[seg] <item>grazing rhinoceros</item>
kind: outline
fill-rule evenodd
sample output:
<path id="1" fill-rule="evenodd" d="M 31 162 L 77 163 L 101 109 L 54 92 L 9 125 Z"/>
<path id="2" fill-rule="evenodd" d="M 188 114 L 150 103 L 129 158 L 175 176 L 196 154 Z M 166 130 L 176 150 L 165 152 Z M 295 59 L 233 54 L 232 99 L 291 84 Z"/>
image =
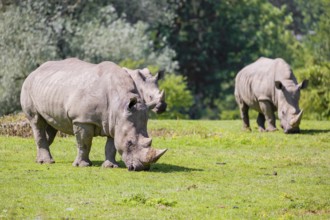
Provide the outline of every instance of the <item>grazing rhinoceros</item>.
<path id="1" fill-rule="evenodd" d="M 52 143 L 58 130 L 68 134 L 74 134 L 76 137 L 78 153 L 73 166 L 87 166 L 91 165 L 89 154 L 94 136 L 106 136 L 105 157 L 104 167 L 118 167 L 115 157 L 116 150 L 121 154 L 124 162 L 129 170 L 146 170 L 164 154 L 166 150 L 158 150 L 151 148 L 151 140 L 147 132 L 148 109 L 156 106 L 142 101 L 133 80 L 127 72 L 112 62 L 103 62 L 99 64 L 92 64 L 73 58 L 60 61 L 54 61 L 46 62 L 28 76 L 23 84 L 21 94 L 21 106 L 31 125 L 37 147 L 37 163 L 54 163 L 49 147 Z"/>
<path id="2" fill-rule="evenodd" d="M 257 122 L 260 131 L 265 131 L 265 120 L 268 124 L 267 131 L 272 131 L 276 130 L 275 121 L 275 116 L 274 112 L 278 110 L 278 116 L 281 122 L 281 126 L 285 133 L 294 133 L 299 132 L 299 126 L 302 116 L 303 111 L 299 109 L 300 90 L 307 87 L 308 81 L 304 80 L 302 83 L 298 84 L 296 79 L 292 72 L 289 65 L 281 58 L 274 59 L 264 58 L 259 58 L 257 61 L 245 67 L 237 74 L 235 82 L 235 97 L 240 109 L 242 120 L 243 118 L 243 127 L 246 129 L 250 129 L 248 112 L 249 107 L 259 112 Z"/>
<path id="3" fill-rule="evenodd" d="M 141 97 L 143 98 L 146 103 L 155 103 L 155 107 L 151 110 L 158 114 L 159 114 L 163 113 L 166 109 L 167 105 L 165 101 L 165 95 L 164 90 L 160 92 L 158 85 L 158 80 L 160 80 L 163 76 L 165 71 L 161 71 L 154 76 L 152 76 L 151 71 L 150 73 L 149 69 L 145 68 L 141 70 L 140 69 L 132 70 L 127 68 L 123 68 L 124 70 L 130 74 L 134 81 L 139 92 Z"/>

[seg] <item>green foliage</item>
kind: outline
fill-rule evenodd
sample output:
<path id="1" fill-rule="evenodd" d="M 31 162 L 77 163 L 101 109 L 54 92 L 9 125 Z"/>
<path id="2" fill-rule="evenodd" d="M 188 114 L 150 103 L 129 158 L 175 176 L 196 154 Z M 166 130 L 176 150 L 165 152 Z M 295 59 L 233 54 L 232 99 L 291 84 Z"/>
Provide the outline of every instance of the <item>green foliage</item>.
<path id="1" fill-rule="evenodd" d="M 0 30 L 1 34 L 0 43 L 0 94 L 0 115 L 11 113 L 20 109 L 19 98 L 21 85 L 27 74 L 41 63 L 49 59 L 54 58 L 56 49 L 53 45 L 48 43 L 49 37 L 42 29 L 42 22 L 33 13 L 31 14 L 27 11 L 11 6 L 3 12 L 0 12 Z"/>
<path id="2" fill-rule="evenodd" d="M 66 1 L 61 3 L 50 0 L 29 0 L 13 2 L 5 6 L 1 5 L 0 18 L 0 30 L 1 34 L 0 47 L 0 67 L 0 115 L 11 113 L 20 109 L 19 96 L 22 83 L 26 76 L 40 65 L 46 61 L 56 59 L 63 59 L 69 57 L 76 57 L 93 62 L 108 60 L 119 63 L 124 60 L 136 60 L 143 61 L 143 66 L 156 65 L 171 72 L 177 69 L 178 64 L 173 59 L 175 52 L 167 46 L 157 50 L 153 48 L 150 34 L 146 34 L 149 27 L 147 23 L 140 21 L 133 24 L 128 23 L 124 18 L 119 17 L 111 3 L 102 0 L 92 1 Z"/>
<path id="3" fill-rule="evenodd" d="M 188 118 L 188 113 L 193 103 L 193 97 L 190 91 L 187 87 L 186 79 L 182 75 L 170 74 L 166 74 L 164 80 L 159 81 L 159 87 L 161 90 L 165 90 L 167 107 L 167 111 L 158 116 L 160 118 L 176 119 L 183 118 Z"/>
<path id="4" fill-rule="evenodd" d="M 234 0 L 220 1 L 198 0 L 160 0 L 156 1 L 136 0 L 118 0 L 68 1 L 40 0 L 12 1 L 2 0 L 0 4 L 0 67 L 0 115 L 11 113 L 20 110 L 19 95 L 22 82 L 27 75 L 45 61 L 70 57 L 76 57 L 95 63 L 105 60 L 110 60 L 128 67 L 157 67 L 184 76 L 193 95 L 193 105 L 189 111 L 190 118 L 236 118 L 236 106 L 233 98 L 234 78 L 238 71 L 261 56 L 273 58 L 278 57 L 284 58 L 294 69 L 307 67 L 329 62 L 330 58 L 329 38 L 330 22 L 330 5 L 328 0 L 307 1 L 303 0 Z"/>
<path id="5" fill-rule="evenodd" d="M 330 9 L 330 5 L 329 1 L 325 0 L 321 0 L 320 3 L 321 1 L 320 7 L 322 7 L 321 13 L 320 13 L 319 17 L 319 21 L 317 24 L 313 34 L 307 36 L 306 43 L 312 53 L 315 63 L 317 63 L 330 62 Z"/>
<path id="6" fill-rule="evenodd" d="M 312 119 L 325 120 L 323 119 L 330 120 L 330 86 L 329 88 L 330 82 L 330 62 L 327 63 L 324 63 L 320 65 L 316 65 L 308 67 L 309 68 L 298 69 L 295 73 L 300 81 L 304 79 L 308 79 L 309 83 L 307 89 L 301 91 L 300 105 L 303 110 L 304 108 L 304 118 Z"/>
<path id="7" fill-rule="evenodd" d="M 76 155 L 75 137 L 56 138 L 51 148 L 56 164 L 35 164 L 36 148 L 33 139 L 0 136 L 0 196 L 0 219 L 7 219 L 215 219 L 299 219 L 303 218 L 318 219 L 329 219 L 330 175 L 329 153 L 330 149 L 329 121 L 309 121 L 303 119 L 301 126 L 302 134 L 287 135 L 280 131 L 272 133 L 259 133 L 256 128 L 251 132 L 241 132 L 241 120 L 220 121 L 150 120 L 148 126 L 150 135 L 153 139 L 153 145 L 158 148 L 168 148 L 168 152 L 147 172 L 128 172 L 119 156 L 120 169 L 100 169 L 104 156 L 105 138 L 94 138 L 90 157 L 94 165 L 87 168 L 78 168 L 71 165 Z"/>
<path id="8" fill-rule="evenodd" d="M 197 118 L 208 116 L 208 112 L 212 113 L 216 105 L 216 99 L 228 95 L 232 95 L 233 85 L 234 75 L 231 73 L 237 73 L 242 67 L 254 61 L 261 56 L 272 57 L 281 57 L 291 63 L 298 57 L 301 45 L 294 37 L 288 28 L 292 21 L 292 17 L 286 13 L 285 7 L 281 8 L 275 7 L 266 0 L 240 1 L 207 1 L 194 0 L 192 1 L 177 0 L 172 4 L 176 4 L 176 17 L 173 23 L 169 25 L 160 25 L 158 29 L 159 33 L 167 37 L 170 45 L 177 53 L 176 59 L 180 62 L 180 70 L 187 78 L 189 85 L 196 97 L 195 109 L 197 112 L 192 113 Z M 223 105 L 228 106 L 233 106 L 232 99 L 227 99 L 231 102 Z M 231 84 L 231 89 L 226 88 L 227 84 Z"/>

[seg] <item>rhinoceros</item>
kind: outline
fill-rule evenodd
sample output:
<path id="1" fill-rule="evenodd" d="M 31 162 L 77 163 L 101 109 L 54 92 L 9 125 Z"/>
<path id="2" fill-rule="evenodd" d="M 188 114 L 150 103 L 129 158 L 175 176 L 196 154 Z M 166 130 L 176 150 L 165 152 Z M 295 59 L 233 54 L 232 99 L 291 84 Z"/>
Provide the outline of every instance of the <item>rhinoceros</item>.
<path id="1" fill-rule="evenodd" d="M 151 147 L 152 140 L 147 134 L 148 109 L 154 108 L 155 104 L 145 103 L 140 96 L 133 80 L 127 72 L 112 62 L 106 61 L 99 64 L 92 64 L 73 58 L 60 61 L 48 61 L 31 73 L 24 81 L 21 92 L 21 105 L 23 111 L 30 122 L 37 147 L 37 163 L 54 163 L 49 147 L 52 143 L 58 130 L 75 136 L 77 144 L 77 156 L 72 165 L 82 167 L 91 165 L 89 154 L 94 136 L 106 136 L 105 155 L 104 167 L 119 167 L 115 159 L 116 151 L 118 151 L 128 169 L 136 171 L 149 169 L 151 163 L 156 162 L 167 150 L 157 150 Z"/>
<path id="2" fill-rule="evenodd" d="M 159 114 L 163 113 L 166 109 L 167 105 L 165 101 L 165 94 L 164 90 L 160 91 L 158 85 L 158 81 L 163 77 L 164 73 L 164 71 L 160 71 L 154 76 L 153 76 L 148 68 L 132 70 L 133 69 L 123 68 L 126 72 L 128 72 L 133 79 L 135 83 L 140 95 L 146 103 L 154 103 L 155 107 L 151 110 L 158 114 Z"/>
<path id="3" fill-rule="evenodd" d="M 304 111 L 299 109 L 300 90 L 306 88 L 308 84 L 308 80 L 304 80 L 299 85 L 289 65 L 281 58 L 274 59 L 264 58 L 263 57 L 242 69 L 237 75 L 235 81 L 235 97 L 239 107 L 243 121 L 243 128 L 250 130 L 248 111 L 251 108 L 259 112 L 257 119 L 257 123 L 260 131 L 272 131 L 276 130 L 274 111 L 278 111 L 278 115 L 283 129 L 285 133 L 295 133 L 299 132 L 299 125 Z M 267 129 L 265 129 L 265 121 L 267 121 Z"/>

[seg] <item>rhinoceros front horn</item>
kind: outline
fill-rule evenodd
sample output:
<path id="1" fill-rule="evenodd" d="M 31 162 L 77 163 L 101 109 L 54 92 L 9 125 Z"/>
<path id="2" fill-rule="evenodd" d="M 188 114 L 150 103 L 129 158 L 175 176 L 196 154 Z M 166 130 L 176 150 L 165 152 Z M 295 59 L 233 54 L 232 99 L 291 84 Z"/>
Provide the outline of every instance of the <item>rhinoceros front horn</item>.
<path id="1" fill-rule="evenodd" d="M 293 127 L 295 127 L 297 124 L 298 126 L 302 118 L 303 112 L 303 110 L 301 110 L 298 115 L 296 115 L 292 120 L 291 118 L 290 125 Z"/>
<path id="2" fill-rule="evenodd" d="M 150 163 L 154 163 L 168 150 L 166 149 L 160 150 L 152 148 L 150 148 L 147 154 L 146 158 L 146 162 L 150 164 Z"/>

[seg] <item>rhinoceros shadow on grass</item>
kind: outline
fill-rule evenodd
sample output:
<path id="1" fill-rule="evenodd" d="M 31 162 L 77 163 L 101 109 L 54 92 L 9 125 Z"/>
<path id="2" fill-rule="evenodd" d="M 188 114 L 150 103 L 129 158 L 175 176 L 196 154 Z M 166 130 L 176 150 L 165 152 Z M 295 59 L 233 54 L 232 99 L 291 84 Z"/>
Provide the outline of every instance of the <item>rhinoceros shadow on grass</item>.
<path id="1" fill-rule="evenodd" d="M 167 173 L 184 172 L 201 171 L 205 171 L 202 169 L 193 168 L 187 167 L 174 165 L 170 164 L 162 163 L 155 163 L 157 164 L 153 164 L 148 172 L 156 172 Z M 99 167 L 103 164 L 104 161 L 100 161 L 94 161 L 93 162 L 92 166 Z M 119 165 L 120 168 L 125 168 L 125 164 L 124 162 L 120 160 L 121 161 L 117 161 Z"/>
<path id="2" fill-rule="evenodd" d="M 300 130 L 300 134 L 308 134 L 313 135 L 323 133 L 329 133 L 330 135 L 330 129 L 323 129 L 325 130 L 319 129 L 308 129 L 304 130 Z"/>

